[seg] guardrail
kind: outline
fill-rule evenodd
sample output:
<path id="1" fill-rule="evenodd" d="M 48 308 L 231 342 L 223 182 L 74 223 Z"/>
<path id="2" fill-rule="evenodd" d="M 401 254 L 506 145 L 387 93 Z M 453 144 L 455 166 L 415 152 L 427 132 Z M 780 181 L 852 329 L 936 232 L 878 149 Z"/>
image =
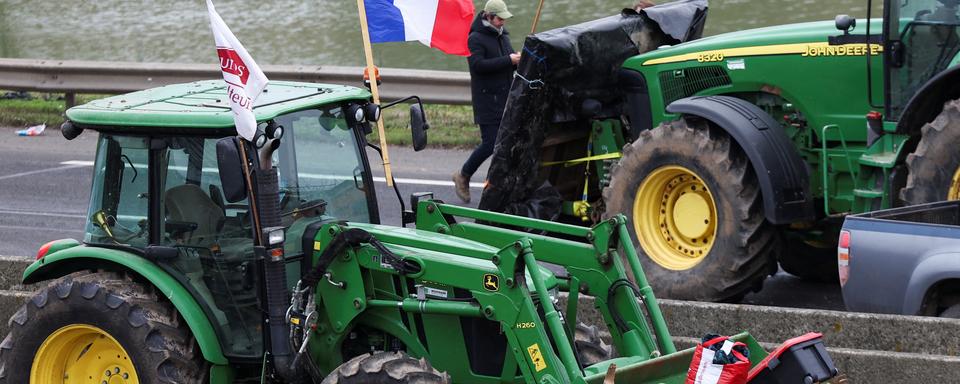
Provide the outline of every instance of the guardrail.
<path id="1" fill-rule="evenodd" d="M 0 62 L 0 88 L 18 90 L 63 93 L 68 95 L 68 104 L 75 93 L 90 93 L 109 94 L 124 93 L 169 84 L 220 78 L 219 67 L 207 64 L 156 63 L 16 59 L 2 58 Z M 382 99 L 389 101 L 416 94 L 426 102 L 442 104 L 470 104 L 469 73 L 464 72 L 384 68 L 380 68 L 382 83 L 380 90 Z M 261 67 L 271 80 L 301 81 L 362 86 L 363 67 L 287 65 L 268 65 Z"/>

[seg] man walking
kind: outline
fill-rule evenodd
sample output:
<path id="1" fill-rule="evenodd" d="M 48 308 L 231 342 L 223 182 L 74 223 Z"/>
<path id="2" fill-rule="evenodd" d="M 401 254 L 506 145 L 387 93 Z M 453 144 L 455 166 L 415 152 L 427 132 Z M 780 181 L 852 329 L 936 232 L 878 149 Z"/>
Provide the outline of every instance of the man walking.
<path id="1" fill-rule="evenodd" d="M 481 144 L 477 146 L 459 171 L 454 172 L 453 177 L 457 195 L 465 204 L 470 202 L 469 180 L 481 164 L 492 154 L 498 131 L 515 68 L 520 58 L 520 54 L 516 53 L 510 43 L 508 33 L 504 27 L 506 20 L 513 17 L 503 0 L 488 0 L 483 9 L 477 16 L 472 25 L 468 39 L 468 46 L 471 54 L 468 58 L 471 81 L 472 100 L 475 123 L 479 125 L 481 133 Z"/>

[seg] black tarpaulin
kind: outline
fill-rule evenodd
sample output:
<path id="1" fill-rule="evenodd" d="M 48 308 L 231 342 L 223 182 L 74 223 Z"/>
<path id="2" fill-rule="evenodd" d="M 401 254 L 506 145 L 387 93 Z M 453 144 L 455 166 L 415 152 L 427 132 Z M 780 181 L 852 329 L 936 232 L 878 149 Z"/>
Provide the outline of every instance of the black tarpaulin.
<path id="1" fill-rule="evenodd" d="M 651 20 L 657 23 L 662 31 L 680 42 L 689 41 L 700 37 L 704 26 L 707 6 L 707 0 L 693 0 L 691 1 L 682 1 L 667 3 L 657 6 L 648 8 L 641 11 Z"/>
<path id="2" fill-rule="evenodd" d="M 623 96 L 618 87 L 618 72 L 623 62 L 628 58 L 664 45 L 670 45 L 700 37 L 707 8 L 707 0 L 687 0 L 655 6 L 641 11 L 625 10 L 621 14 L 528 36 L 525 41 L 520 62 L 509 94 L 479 208 L 497 212 L 510 212 L 543 219 L 555 219 L 559 213 L 559 204 L 538 202 L 545 196 L 556 196 L 539 191 L 544 182 L 539 176 L 540 150 L 548 132 L 554 133 L 559 129 L 589 129 L 590 125 L 577 123 L 596 116 L 618 116 L 622 111 Z"/>

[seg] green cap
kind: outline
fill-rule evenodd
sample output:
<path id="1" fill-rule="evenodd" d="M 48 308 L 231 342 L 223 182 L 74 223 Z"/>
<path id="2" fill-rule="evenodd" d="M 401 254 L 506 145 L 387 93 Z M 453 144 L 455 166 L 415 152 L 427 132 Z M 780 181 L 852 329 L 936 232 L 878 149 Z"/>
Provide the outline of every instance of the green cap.
<path id="1" fill-rule="evenodd" d="M 503 19 L 508 19 L 514 16 L 509 11 L 507 6 L 503 0 L 488 0 L 484 7 L 484 12 L 496 15 Z"/>

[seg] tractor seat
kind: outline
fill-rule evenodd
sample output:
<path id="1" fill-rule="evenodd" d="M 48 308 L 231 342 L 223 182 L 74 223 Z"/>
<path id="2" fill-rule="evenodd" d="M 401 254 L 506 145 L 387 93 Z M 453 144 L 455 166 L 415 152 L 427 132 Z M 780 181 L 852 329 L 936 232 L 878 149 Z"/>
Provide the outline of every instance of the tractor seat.
<path id="1" fill-rule="evenodd" d="M 164 204 L 167 214 L 167 232 L 174 238 L 181 241 L 181 244 L 191 246 L 209 247 L 215 242 L 225 217 L 223 209 L 212 200 L 199 186 L 192 184 L 186 184 L 172 187 L 164 193 Z"/>

